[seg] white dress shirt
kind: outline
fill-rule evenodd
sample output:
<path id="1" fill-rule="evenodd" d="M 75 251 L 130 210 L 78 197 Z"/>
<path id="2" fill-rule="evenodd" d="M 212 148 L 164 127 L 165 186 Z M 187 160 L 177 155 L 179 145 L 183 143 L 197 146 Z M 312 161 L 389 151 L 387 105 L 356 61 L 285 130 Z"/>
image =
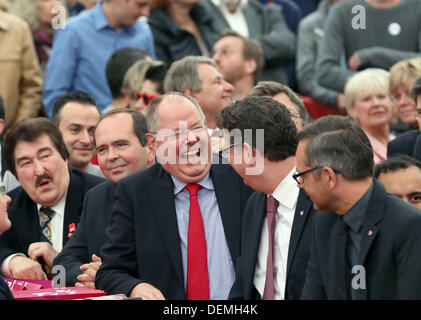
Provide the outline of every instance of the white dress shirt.
<path id="1" fill-rule="evenodd" d="M 50 228 L 51 226 L 52 245 L 55 250 L 59 252 L 62 250 L 63 244 L 63 234 L 64 214 L 67 194 L 67 190 L 65 194 L 62 198 L 56 205 L 50 208 L 56 212 L 51 221 Z M 22 255 L 27 257 L 27 252 L 25 253 L 19 253 L 13 254 L 7 257 L 2 263 L 1 268 L 1 272 L 4 276 L 9 277 L 11 276 L 9 268 L 9 263 L 12 258 L 17 255 Z M 37 204 L 38 213 L 42 206 L 39 204 Z"/>
<path id="2" fill-rule="evenodd" d="M 247 5 L 247 0 L 241 0 L 235 12 L 231 13 L 223 1 L 224 0 L 211 0 L 213 3 L 220 11 L 226 20 L 231 29 L 235 31 L 244 37 L 249 37 L 249 31 L 246 19 L 243 12 L 243 7 Z"/>
<path id="3" fill-rule="evenodd" d="M 272 195 L 279 203 L 276 218 L 276 222 L 274 238 L 274 300 L 283 300 L 285 297 L 286 275 L 289 245 L 294 216 L 299 192 L 297 185 L 292 176 L 296 169 L 294 167 L 278 186 Z M 268 251 L 268 228 L 267 219 L 265 216 L 262 230 L 254 278 L 254 285 L 263 298 L 266 276 L 266 271 Z"/>

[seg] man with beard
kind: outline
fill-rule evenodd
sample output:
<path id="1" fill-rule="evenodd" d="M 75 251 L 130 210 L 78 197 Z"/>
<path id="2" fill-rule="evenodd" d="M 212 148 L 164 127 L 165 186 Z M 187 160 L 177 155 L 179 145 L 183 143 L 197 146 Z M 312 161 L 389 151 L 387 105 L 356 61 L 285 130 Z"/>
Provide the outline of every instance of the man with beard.
<path id="1" fill-rule="evenodd" d="M 50 120 L 43 118 L 36 118 L 23 120 L 15 125 L 8 135 L 5 144 L 6 165 L 17 178 L 22 185 L 8 193 L 13 200 L 9 207 L 9 218 L 12 223 L 12 227 L 0 236 L 0 258 L 2 274 L 9 277 L 31 279 L 46 279 L 55 257 L 69 238 L 69 232 L 79 222 L 84 196 L 88 190 L 104 180 L 98 177 L 90 175 L 76 169 L 69 171 L 68 166 L 68 153 L 59 130 Z"/>
<path id="2" fill-rule="evenodd" d="M 148 132 L 147 136 L 150 147 L 155 150 L 158 163 L 143 171 L 134 174 L 120 181 L 116 188 L 113 212 L 106 234 L 107 242 L 102 248 L 102 264 L 96 275 L 95 286 L 109 294 L 122 293 L 132 297 L 140 297 L 144 299 L 206 299 L 226 299 L 235 277 L 234 264 L 240 253 L 241 215 L 252 190 L 244 185 L 241 179 L 229 165 L 221 164 L 211 164 L 211 155 L 209 139 L 204 115 L 200 107 L 194 99 L 181 93 L 168 93 L 153 100 L 147 110 Z"/>

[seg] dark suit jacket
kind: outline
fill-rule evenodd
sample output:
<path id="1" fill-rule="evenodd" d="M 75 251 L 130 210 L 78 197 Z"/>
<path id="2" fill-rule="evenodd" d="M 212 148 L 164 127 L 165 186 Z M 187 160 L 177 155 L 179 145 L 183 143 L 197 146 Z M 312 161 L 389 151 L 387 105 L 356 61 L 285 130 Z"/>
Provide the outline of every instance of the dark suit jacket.
<path id="1" fill-rule="evenodd" d="M 105 291 L 110 294 L 122 293 L 129 295 L 134 286 L 141 282 L 147 282 L 159 289 L 166 299 L 185 299 L 185 292 L 181 248 L 174 201 L 174 186 L 171 177 L 158 163 L 147 169 L 120 180 L 116 188 L 114 209 L 106 233 L 108 239 L 101 252 L 103 262 L 96 275 L 96 287 Z M 240 254 L 241 218 L 243 210 L 252 190 L 244 185 L 241 179 L 229 165 L 215 164 L 211 167 L 210 175 L 213 182 L 224 228 L 226 239 L 234 263 Z"/>
<path id="2" fill-rule="evenodd" d="M 416 159 L 421 161 L 421 135 L 419 129 L 415 129 L 406 132 L 398 136 L 393 140 L 388 143 L 387 156 L 389 157 L 395 154 L 405 154 L 415 158 Z"/>
<path id="3" fill-rule="evenodd" d="M 92 253 L 100 257 L 100 250 L 106 241 L 105 232 L 113 207 L 113 197 L 116 184 L 106 181 L 93 188 L 86 194 L 84 202 L 83 210 L 80 221 L 73 235 L 69 240 L 55 259 L 53 264 L 65 266 L 66 273 L 66 286 L 73 286 L 78 281 L 77 276 L 82 273 L 80 269 L 81 265 L 91 262 Z"/>
<path id="4" fill-rule="evenodd" d="M 255 1 L 249 0 L 243 11 L 249 31 L 249 37 L 258 41 L 262 47 L 265 63 L 265 67 L 259 80 L 270 80 L 282 83 L 287 85 L 287 77 L 283 66 L 291 60 L 294 56 L 295 52 L 295 35 L 288 27 L 282 14 L 281 7 L 276 5 L 263 5 Z M 202 3 L 206 6 L 208 12 L 213 18 L 214 25 L 218 33 L 231 28 L 221 12 L 213 3 L 211 0 L 206 0 Z"/>
<path id="5" fill-rule="evenodd" d="M 250 197 L 243 215 L 241 250 L 241 257 L 237 260 L 236 275 L 236 279 L 230 293 L 229 299 L 242 299 L 249 300 L 262 299 L 254 284 L 254 276 L 264 219 L 266 215 L 266 194 L 257 191 Z M 289 245 L 287 267 L 287 274 L 285 294 L 285 299 L 299 299 L 303 288 L 308 260 L 310 256 L 310 252 L 312 236 L 313 220 L 316 212 L 313 208 L 313 203 L 303 189 L 301 189 L 298 198 Z"/>
<path id="6" fill-rule="evenodd" d="M 20 186 L 7 194 L 13 199 L 8 208 L 8 214 L 13 226 L 0 236 L 0 262 L 10 255 L 16 253 L 22 253 L 27 254 L 29 245 L 35 242 L 39 242 L 41 233 L 37 205 Z M 84 196 L 88 190 L 100 182 L 104 181 L 104 179 L 88 174 L 76 169 L 72 169 L 70 176 L 70 182 L 67 194 L 64 217 L 63 232 L 63 245 L 68 241 L 69 225 L 72 223 L 78 224 L 80 218 Z"/>
<path id="7" fill-rule="evenodd" d="M 0 278 L 0 300 L 14 300 L 14 298 L 7 284 L 1 276 Z"/>
<path id="8" fill-rule="evenodd" d="M 414 206 L 410 205 L 393 195 L 386 193 L 384 187 L 374 179 L 374 186 L 362 227 L 362 239 L 359 260 L 359 264 L 364 266 L 366 275 L 366 289 L 358 289 L 359 299 L 421 299 L 421 211 Z M 339 216 L 332 212 L 321 212 L 317 215 L 314 225 L 312 250 L 310 259 L 308 264 L 307 275 L 301 299 L 338 299 L 338 284 L 334 282 L 332 278 L 334 262 L 332 258 L 334 253 L 334 240 L 338 231 L 336 226 Z M 361 272 L 352 276 L 361 276 Z"/>

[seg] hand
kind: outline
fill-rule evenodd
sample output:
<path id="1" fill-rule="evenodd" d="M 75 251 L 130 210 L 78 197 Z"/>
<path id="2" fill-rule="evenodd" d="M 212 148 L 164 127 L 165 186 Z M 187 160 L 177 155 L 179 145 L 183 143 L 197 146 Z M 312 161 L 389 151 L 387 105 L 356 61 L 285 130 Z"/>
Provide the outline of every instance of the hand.
<path id="1" fill-rule="evenodd" d="M 350 70 L 354 71 L 358 71 L 362 64 L 362 63 L 359 57 L 357 52 L 356 52 L 349 58 L 348 62 L 348 66 Z"/>
<path id="2" fill-rule="evenodd" d="M 159 290 L 150 284 L 144 282 L 135 286 L 132 290 L 130 294 L 130 297 L 139 297 L 143 299 L 144 300 L 165 300 L 164 296 L 163 295 L 160 290 Z"/>
<path id="3" fill-rule="evenodd" d="M 83 272 L 83 274 L 80 274 L 77 278 L 79 282 L 78 282 L 74 285 L 78 287 L 86 286 L 90 287 L 94 289 L 95 289 L 95 280 L 96 274 L 98 270 L 102 263 L 102 259 L 94 254 L 92 256 L 92 262 L 87 264 L 82 265 L 80 268 Z"/>
<path id="4" fill-rule="evenodd" d="M 345 97 L 343 93 L 339 93 L 336 98 L 336 105 L 338 110 L 346 112 L 347 110 L 346 111 Z"/>
<path id="5" fill-rule="evenodd" d="M 42 257 L 45 262 L 46 265 L 50 268 L 52 268 L 53 261 L 56 256 L 58 255 L 58 251 L 55 250 L 49 243 L 45 242 L 35 242 L 30 245 L 28 249 L 28 255 L 32 260 L 37 261 L 38 258 Z"/>
<path id="6" fill-rule="evenodd" d="M 43 271 L 41 266 L 38 262 L 21 255 L 14 256 L 9 262 L 9 270 L 13 278 L 27 279 L 40 280 L 47 280 L 47 275 Z"/>

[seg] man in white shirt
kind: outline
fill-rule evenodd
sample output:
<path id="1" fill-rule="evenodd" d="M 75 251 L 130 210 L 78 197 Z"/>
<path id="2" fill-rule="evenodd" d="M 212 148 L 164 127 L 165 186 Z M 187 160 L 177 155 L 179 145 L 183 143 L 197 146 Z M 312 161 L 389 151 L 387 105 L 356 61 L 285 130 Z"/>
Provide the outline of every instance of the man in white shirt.
<path id="1" fill-rule="evenodd" d="M 3 275 L 16 278 L 37 279 L 46 279 L 54 258 L 71 236 L 79 220 L 82 209 L 84 195 L 91 188 L 104 180 L 77 170 L 69 171 L 68 164 L 69 154 L 59 131 L 52 121 L 45 118 L 37 118 L 23 120 L 13 127 L 9 133 L 5 142 L 6 165 L 17 178 L 22 185 L 8 193 L 13 199 L 8 209 L 9 217 L 13 227 L 0 236 L 0 253 L 1 271 Z"/>
<path id="2" fill-rule="evenodd" d="M 299 299 L 303 288 L 310 251 L 312 227 L 315 212 L 310 199 L 305 192 L 299 190 L 293 178 L 295 170 L 295 155 L 297 144 L 297 129 L 287 108 L 274 99 L 262 97 L 248 97 L 233 103 L 229 108 L 223 109 L 217 116 L 217 123 L 224 131 L 227 146 L 222 152 L 222 156 L 226 157 L 245 183 L 257 191 L 250 197 L 243 215 L 241 251 L 240 257 L 237 261 L 236 280 L 230 292 L 230 299 Z"/>

